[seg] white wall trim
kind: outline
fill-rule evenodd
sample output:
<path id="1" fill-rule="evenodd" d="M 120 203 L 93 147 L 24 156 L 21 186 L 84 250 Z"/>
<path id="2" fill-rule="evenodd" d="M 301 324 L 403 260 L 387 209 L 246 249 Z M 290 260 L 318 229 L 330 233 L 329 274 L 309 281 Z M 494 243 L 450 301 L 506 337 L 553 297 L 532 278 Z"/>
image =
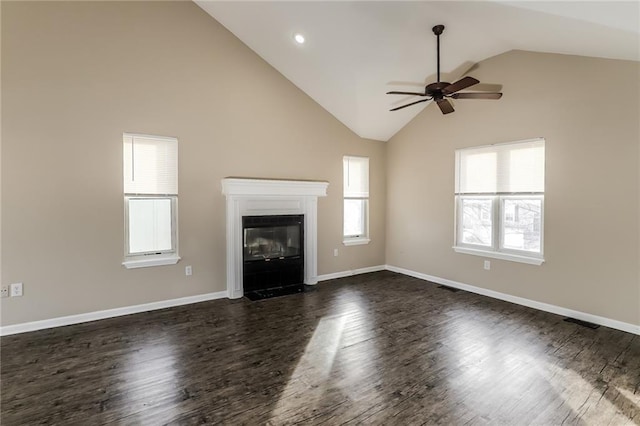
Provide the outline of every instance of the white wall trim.
<path id="1" fill-rule="evenodd" d="M 243 178 L 230 177 L 222 179 L 222 191 L 224 195 L 265 196 L 277 195 L 284 196 L 308 196 L 323 197 L 327 195 L 326 191 L 329 184 L 327 181 L 296 180 L 278 179 Z"/>
<path id="2" fill-rule="evenodd" d="M 386 265 L 378 265 L 376 266 L 361 268 L 339 272 L 321 275 L 318 276 L 318 281 L 323 281 L 340 278 L 362 274 L 367 273 L 381 271 L 387 269 Z"/>
<path id="3" fill-rule="evenodd" d="M 206 301 L 219 299 L 228 297 L 226 291 L 217 292 L 185 297 L 117 308 L 91 312 L 36 321 L 5 326 L 0 327 L 0 336 L 4 336 L 21 333 L 87 322 L 144 312 L 201 302 Z"/>
<path id="4" fill-rule="evenodd" d="M 636 325 L 600 316 L 549 304 L 511 295 L 447 279 L 429 275 L 398 267 L 390 265 L 386 265 L 386 269 L 390 271 L 399 273 L 446 286 L 452 287 L 478 294 L 528 307 L 563 316 L 569 317 L 634 334 L 640 335 L 640 325 Z"/>
<path id="5" fill-rule="evenodd" d="M 640 326 L 608 318 L 528 299 L 491 290 L 394 266 L 390 265 L 378 265 L 376 266 L 368 267 L 321 275 L 317 276 L 318 281 L 324 281 L 378 271 L 387 270 L 438 284 L 456 288 L 478 294 L 559 315 L 578 319 L 634 334 L 640 335 Z M 229 297 L 226 291 L 217 292 L 162 301 L 73 315 L 0 327 L 0 336 L 4 336 L 104 319 L 184 305 Z"/>

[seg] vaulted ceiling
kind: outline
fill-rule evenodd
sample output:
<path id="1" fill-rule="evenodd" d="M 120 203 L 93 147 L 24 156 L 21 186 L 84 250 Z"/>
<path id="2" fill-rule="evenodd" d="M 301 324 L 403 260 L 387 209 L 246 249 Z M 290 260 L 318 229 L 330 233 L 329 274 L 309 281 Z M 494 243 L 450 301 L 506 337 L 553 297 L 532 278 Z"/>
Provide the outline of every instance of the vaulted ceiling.
<path id="1" fill-rule="evenodd" d="M 388 109 L 413 101 L 410 97 L 385 95 L 389 90 L 422 91 L 426 83 L 435 81 L 436 65 L 436 40 L 431 29 L 434 25 L 443 24 L 447 27 L 441 37 L 441 69 L 443 80 L 452 82 L 464 75 L 474 65 L 488 58 L 513 49 L 640 61 L 640 3 L 635 1 L 619 2 L 554 1 L 550 2 L 454 1 L 377 1 L 373 2 L 357 1 L 217 1 L 195 0 L 195 2 L 287 78 L 358 135 L 364 138 L 386 141 L 418 114 L 429 102 L 392 112 Z M 603 86 L 615 84 L 615 76 L 603 76 Z M 298 32 L 307 40 L 301 46 L 292 39 Z M 597 88 L 584 88 L 593 91 L 597 97 Z M 508 86 L 501 89 L 508 96 Z"/>

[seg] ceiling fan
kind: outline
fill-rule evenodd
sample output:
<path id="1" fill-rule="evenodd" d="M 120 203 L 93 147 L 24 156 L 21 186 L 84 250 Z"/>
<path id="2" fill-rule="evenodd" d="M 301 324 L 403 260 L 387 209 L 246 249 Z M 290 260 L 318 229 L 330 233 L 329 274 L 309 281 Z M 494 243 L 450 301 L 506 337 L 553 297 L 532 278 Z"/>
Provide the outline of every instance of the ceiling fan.
<path id="1" fill-rule="evenodd" d="M 415 92 L 393 91 L 387 92 L 387 94 L 411 95 L 424 97 L 426 98 L 389 110 L 396 111 L 425 101 L 434 100 L 444 115 L 455 111 L 451 103 L 447 98 L 460 99 L 500 99 L 503 93 L 491 92 L 460 93 L 460 91 L 479 83 L 479 80 L 469 76 L 462 78 L 454 83 L 444 82 L 440 82 L 440 36 L 444 30 L 444 25 L 436 25 L 431 29 L 437 38 L 437 82 L 426 85 L 424 93 Z"/>

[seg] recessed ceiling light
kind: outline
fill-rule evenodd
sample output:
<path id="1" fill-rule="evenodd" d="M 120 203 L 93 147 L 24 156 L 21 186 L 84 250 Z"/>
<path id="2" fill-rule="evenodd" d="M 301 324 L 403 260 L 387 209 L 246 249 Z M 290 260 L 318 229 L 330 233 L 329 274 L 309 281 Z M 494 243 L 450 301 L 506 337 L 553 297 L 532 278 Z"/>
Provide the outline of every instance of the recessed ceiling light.
<path id="1" fill-rule="evenodd" d="M 299 44 L 303 44 L 305 42 L 305 38 L 302 34 L 298 33 L 297 32 L 294 36 L 294 40 Z"/>

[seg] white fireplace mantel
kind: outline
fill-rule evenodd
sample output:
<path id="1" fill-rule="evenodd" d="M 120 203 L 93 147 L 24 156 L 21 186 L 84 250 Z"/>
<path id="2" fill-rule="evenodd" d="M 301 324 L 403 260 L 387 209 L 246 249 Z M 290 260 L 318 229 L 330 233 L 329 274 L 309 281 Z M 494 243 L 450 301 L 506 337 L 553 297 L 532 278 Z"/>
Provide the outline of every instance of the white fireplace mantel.
<path id="1" fill-rule="evenodd" d="M 317 198 L 327 195 L 328 182 L 320 181 L 278 180 L 238 178 L 222 178 L 222 192 L 226 197 L 226 218 L 227 292 L 229 298 L 239 298 L 243 296 L 243 249 L 242 216 L 297 214 L 304 214 L 304 280 L 305 284 L 317 284 Z"/>

